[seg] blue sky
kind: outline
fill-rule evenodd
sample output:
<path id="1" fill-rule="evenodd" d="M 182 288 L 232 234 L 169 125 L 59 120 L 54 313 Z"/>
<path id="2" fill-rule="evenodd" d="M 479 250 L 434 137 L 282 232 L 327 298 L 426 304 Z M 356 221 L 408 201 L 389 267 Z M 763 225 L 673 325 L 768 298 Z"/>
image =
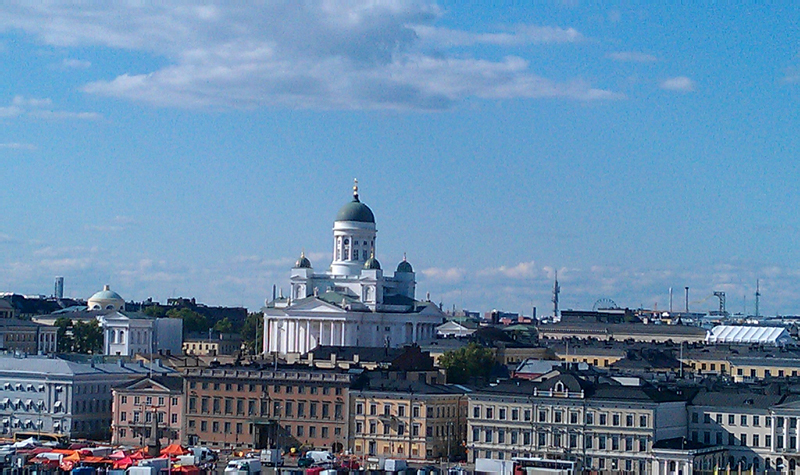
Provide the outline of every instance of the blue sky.
<path id="1" fill-rule="evenodd" d="M 375 211 L 379 232 L 377 258 L 391 271 L 406 252 L 418 275 L 418 292 L 450 307 L 546 312 L 555 269 L 562 284 L 562 308 L 590 308 L 598 298 L 611 298 L 621 306 L 667 308 L 669 287 L 675 287 L 677 308 L 688 285 L 692 310 L 714 309 L 713 290 L 726 290 L 730 311 L 752 313 L 756 279 L 762 279 L 762 313 L 800 314 L 798 182 L 800 59 L 797 6 L 600 6 L 578 2 L 494 2 L 489 6 L 399 0 L 268 2 L 232 8 L 224 4 L 139 6 L 0 5 L 0 161 L 4 170 L 0 232 L 0 290 L 49 295 L 54 275 L 64 275 L 67 294 L 86 298 L 107 283 L 128 299 L 190 297 L 212 305 L 244 305 L 257 310 L 274 285 L 288 287 L 288 270 L 303 248 L 317 270 L 328 267 L 332 218 L 349 197 L 353 178 L 359 178 L 362 199 Z"/>

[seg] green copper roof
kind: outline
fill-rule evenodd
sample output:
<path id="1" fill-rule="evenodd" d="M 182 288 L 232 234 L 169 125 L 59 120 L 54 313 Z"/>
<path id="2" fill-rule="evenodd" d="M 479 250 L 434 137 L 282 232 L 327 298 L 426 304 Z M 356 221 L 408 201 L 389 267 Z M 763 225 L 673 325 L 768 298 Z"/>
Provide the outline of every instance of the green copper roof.
<path id="1" fill-rule="evenodd" d="M 371 257 L 365 262 L 364 267 L 364 269 L 373 270 L 380 270 L 381 268 L 379 261 L 373 257 Z"/>
<path id="2" fill-rule="evenodd" d="M 344 205 L 339 211 L 336 218 L 336 221 L 349 221 L 369 223 L 375 223 L 374 215 L 371 209 L 366 205 L 360 202 L 357 197 L 354 200 Z"/>
<path id="3" fill-rule="evenodd" d="M 408 263 L 405 259 L 399 263 L 397 267 L 396 272 L 405 273 L 412 273 L 413 269 L 410 263 Z"/>

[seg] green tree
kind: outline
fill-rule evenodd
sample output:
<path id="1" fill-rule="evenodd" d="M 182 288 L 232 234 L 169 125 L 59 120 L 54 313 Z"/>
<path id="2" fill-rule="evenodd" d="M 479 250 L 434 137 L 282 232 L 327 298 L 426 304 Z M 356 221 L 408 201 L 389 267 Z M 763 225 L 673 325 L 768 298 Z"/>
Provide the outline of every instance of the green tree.
<path id="1" fill-rule="evenodd" d="M 74 345 L 74 340 L 71 332 L 72 322 L 70 318 L 64 317 L 58 317 L 54 323 L 57 328 L 57 350 L 60 352 L 71 352 Z"/>
<path id="2" fill-rule="evenodd" d="M 249 354 L 257 354 L 261 353 L 263 345 L 263 320 L 264 316 L 262 312 L 257 312 L 253 313 L 249 313 L 244 322 L 241 333 L 245 345 Z"/>
<path id="3" fill-rule="evenodd" d="M 224 333 L 232 333 L 233 329 L 232 324 L 228 318 L 229 317 L 225 317 L 214 324 L 213 328 L 215 332 Z"/>
<path id="4" fill-rule="evenodd" d="M 483 347 L 475 343 L 471 343 L 467 346 L 459 349 L 446 352 L 439 358 L 438 364 L 446 370 L 447 378 L 447 383 L 466 383 L 473 378 L 488 378 L 493 368 L 495 363 L 493 351 L 489 348 Z"/>
<path id="5" fill-rule="evenodd" d="M 179 318 L 183 320 L 183 330 L 184 334 L 195 333 L 200 332 L 207 333 L 210 327 L 209 323 L 206 317 L 188 308 L 183 308 L 179 309 L 172 309 L 167 312 L 166 316 L 170 318 Z"/>
<path id="6" fill-rule="evenodd" d="M 91 354 L 102 352 L 103 342 L 103 333 L 96 319 L 89 322 L 78 322 L 74 324 L 72 329 L 74 341 L 73 347 L 73 351 L 80 353 Z"/>
<path id="7" fill-rule="evenodd" d="M 144 314 L 154 318 L 164 318 L 167 314 L 167 310 L 163 307 L 157 304 L 146 307 L 143 311 Z"/>

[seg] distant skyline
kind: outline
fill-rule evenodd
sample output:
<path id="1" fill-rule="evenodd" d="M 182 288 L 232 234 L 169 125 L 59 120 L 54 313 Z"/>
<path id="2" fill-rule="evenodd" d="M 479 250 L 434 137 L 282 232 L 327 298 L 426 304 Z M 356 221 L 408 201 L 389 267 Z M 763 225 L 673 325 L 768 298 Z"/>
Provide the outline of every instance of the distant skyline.
<path id="1" fill-rule="evenodd" d="M 331 225 L 338 208 L 349 199 L 353 178 L 359 178 L 362 200 L 374 210 L 378 227 L 377 258 L 391 272 L 406 253 L 418 276 L 418 297 L 479 311 L 548 312 L 555 269 L 562 287 L 560 308 L 588 308 L 605 297 L 622 306 L 668 309 L 668 288 L 675 288 L 674 308 L 683 309 L 683 287 L 690 287 L 690 310 L 715 310 L 714 290 L 726 291 L 729 311 L 753 313 L 757 278 L 761 280 L 761 314 L 800 314 L 799 180 L 800 5 L 595 5 L 579 1 L 471 6 L 456 1 L 318 1 L 231 6 L 226 4 L 135 6 L 60 3 L 0 5 L 0 158 L 6 179 L 0 190 L 0 291 L 50 295 L 56 275 L 65 276 L 64 295 L 87 298 L 107 283 L 128 300 L 192 297 L 208 305 L 242 305 L 257 311 L 276 285 L 288 290 L 289 269 L 303 249 L 319 270 L 330 264 Z"/>

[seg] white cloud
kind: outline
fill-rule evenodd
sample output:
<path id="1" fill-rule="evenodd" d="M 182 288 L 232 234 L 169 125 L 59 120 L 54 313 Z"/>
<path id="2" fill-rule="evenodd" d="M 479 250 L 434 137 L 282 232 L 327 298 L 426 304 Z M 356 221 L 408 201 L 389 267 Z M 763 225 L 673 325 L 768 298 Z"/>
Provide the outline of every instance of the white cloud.
<path id="1" fill-rule="evenodd" d="M 425 269 L 420 272 L 427 278 L 437 283 L 453 283 L 461 281 L 464 277 L 465 273 L 464 269 L 455 267 L 447 268 L 438 268 L 434 267 Z"/>
<path id="2" fill-rule="evenodd" d="M 660 87 L 665 90 L 681 92 L 690 92 L 695 90 L 695 82 L 689 78 L 684 76 L 675 77 L 669 78 L 661 82 Z"/>
<path id="3" fill-rule="evenodd" d="M 653 55 L 645 53 L 629 51 L 621 51 L 619 52 L 614 52 L 607 54 L 607 58 L 620 62 L 631 62 L 646 63 L 659 61 L 657 57 Z"/>
<path id="4" fill-rule="evenodd" d="M 92 63 L 90 61 L 71 58 L 64 58 L 61 64 L 62 68 L 73 69 L 86 69 L 90 67 Z"/>
<path id="5" fill-rule="evenodd" d="M 513 266 L 502 266 L 494 268 L 490 268 L 479 271 L 477 275 L 493 276 L 497 276 L 499 275 L 514 279 L 525 278 L 530 278 L 536 276 L 547 276 L 547 269 L 539 269 L 536 265 L 535 261 L 529 261 L 527 262 L 521 262 Z"/>
<path id="6" fill-rule="evenodd" d="M 530 44 L 572 43 L 584 40 L 583 35 L 573 28 L 541 27 L 543 26 L 524 25 L 518 26 L 514 31 L 493 33 L 477 33 L 432 26 L 428 25 L 413 25 L 413 29 L 422 40 L 438 46 L 452 47 L 459 46 L 472 46 L 480 44 L 503 46 L 516 46 Z"/>
<path id="7" fill-rule="evenodd" d="M 0 106 L 0 118 L 28 117 L 42 119 L 71 120 L 97 120 L 103 117 L 101 114 L 93 112 L 77 112 L 58 110 L 52 108 L 52 100 L 48 98 L 33 98 L 17 95 L 12 100 L 11 104 L 7 106 Z"/>
<path id="8" fill-rule="evenodd" d="M 98 120 L 102 118 L 101 114 L 94 112 L 77 112 L 53 110 L 46 110 L 31 110 L 27 115 L 34 118 L 57 120 L 68 120 L 72 119 L 79 120 Z"/>
<path id="9" fill-rule="evenodd" d="M 129 71 L 85 85 L 84 92 L 170 107 L 233 107 L 286 106 L 294 108 L 377 109 L 444 109 L 471 97 L 494 99 L 527 98 L 563 98 L 586 101 L 617 99 L 622 96 L 580 80 L 558 81 L 538 76 L 529 62 L 511 56 L 498 60 L 483 59 L 462 51 L 456 59 L 441 52 L 451 46 L 493 45 L 501 49 L 526 44 L 544 44 L 582 41 L 583 37 L 575 28 L 523 25 L 502 32 L 472 33 L 435 27 L 441 12 L 436 5 L 424 0 L 371 0 L 349 1 L 314 0 L 305 2 L 166 7 L 158 3 L 129 9 L 114 2 L 74 6 L 67 4 L 37 4 L 9 7 L 0 13 L 0 29 L 18 28 L 37 36 L 43 41 L 58 46 L 98 45 L 149 53 L 168 59 L 167 66 L 143 73 Z"/>
<path id="10" fill-rule="evenodd" d="M 0 149 L 13 150 L 27 150 L 29 151 L 38 149 L 35 145 L 28 143 L 10 142 L 8 143 L 0 143 Z"/>
<path id="11" fill-rule="evenodd" d="M 113 233 L 125 231 L 130 229 L 136 225 L 136 221 L 132 218 L 127 216 L 117 216 L 106 223 L 100 223 L 88 224 L 83 227 L 86 229 L 92 231 Z"/>

